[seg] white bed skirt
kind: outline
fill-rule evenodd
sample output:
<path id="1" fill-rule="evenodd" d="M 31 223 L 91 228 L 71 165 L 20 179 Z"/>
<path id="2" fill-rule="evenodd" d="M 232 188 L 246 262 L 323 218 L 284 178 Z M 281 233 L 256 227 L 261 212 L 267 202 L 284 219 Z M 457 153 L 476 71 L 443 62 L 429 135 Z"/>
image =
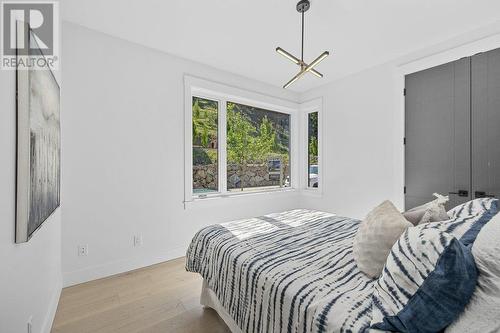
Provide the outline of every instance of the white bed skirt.
<path id="1" fill-rule="evenodd" d="M 200 301 L 201 305 L 214 309 L 218 314 L 224 321 L 231 331 L 233 333 L 242 333 L 241 330 L 233 319 L 223 307 L 217 297 L 215 293 L 210 288 L 204 278 L 201 292 Z"/>

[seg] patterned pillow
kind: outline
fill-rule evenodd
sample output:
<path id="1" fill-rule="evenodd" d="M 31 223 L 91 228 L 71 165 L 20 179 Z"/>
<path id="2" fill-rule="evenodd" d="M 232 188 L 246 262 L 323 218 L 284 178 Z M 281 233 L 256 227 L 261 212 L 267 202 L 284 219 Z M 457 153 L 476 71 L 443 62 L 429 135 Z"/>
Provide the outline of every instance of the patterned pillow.
<path id="1" fill-rule="evenodd" d="M 379 277 L 392 247 L 406 229 L 413 225 L 406 220 L 395 206 L 391 202 L 386 200 L 381 204 L 368 213 L 365 219 L 361 222 L 353 242 L 353 256 L 360 271 L 372 278 Z"/>
<path id="2" fill-rule="evenodd" d="M 392 248 L 380 278 L 376 281 L 372 298 L 373 308 L 371 327 L 380 330 L 406 332 L 438 332 L 442 330 L 456 319 L 468 302 L 474 290 L 477 279 L 477 272 L 473 257 L 469 249 L 463 244 L 450 234 L 434 229 L 426 228 L 422 226 L 408 228 Z"/>
<path id="3" fill-rule="evenodd" d="M 498 199 L 490 198 L 482 198 L 469 201 L 454 208 L 448 212 L 450 219 L 446 221 L 424 225 L 424 228 L 435 229 L 448 233 L 460 240 L 464 245 L 468 246 L 473 244 L 482 227 L 490 221 L 498 212 Z"/>

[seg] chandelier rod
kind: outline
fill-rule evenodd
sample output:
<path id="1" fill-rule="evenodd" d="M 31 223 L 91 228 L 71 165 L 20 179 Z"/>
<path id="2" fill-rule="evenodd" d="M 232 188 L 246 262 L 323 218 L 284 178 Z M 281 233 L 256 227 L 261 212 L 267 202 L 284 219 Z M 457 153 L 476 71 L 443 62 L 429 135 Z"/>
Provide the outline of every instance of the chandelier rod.
<path id="1" fill-rule="evenodd" d="M 301 60 L 303 63 L 304 59 L 304 13 L 306 12 L 302 11 L 302 34 L 301 51 Z M 301 63 L 301 67 L 303 66 Z"/>

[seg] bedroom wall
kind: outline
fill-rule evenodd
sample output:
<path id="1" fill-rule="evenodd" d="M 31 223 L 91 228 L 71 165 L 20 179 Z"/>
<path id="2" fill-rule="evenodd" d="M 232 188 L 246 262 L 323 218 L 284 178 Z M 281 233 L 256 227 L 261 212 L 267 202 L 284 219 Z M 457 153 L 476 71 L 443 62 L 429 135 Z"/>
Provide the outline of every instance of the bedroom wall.
<path id="1" fill-rule="evenodd" d="M 301 201 L 302 206 L 336 213 L 346 216 L 361 218 L 377 204 L 386 199 L 394 200 L 397 204 L 400 199 L 394 189 L 396 180 L 399 175 L 394 160 L 394 150 L 396 146 L 394 138 L 395 124 L 394 114 L 396 105 L 393 95 L 395 90 L 394 73 L 392 66 L 384 65 L 348 77 L 303 94 L 301 99 L 305 101 L 319 97 L 323 98 L 323 146 L 322 196 L 314 196 L 304 195 Z"/>
<path id="2" fill-rule="evenodd" d="M 496 23 L 440 43 L 429 48 L 417 51 L 376 67 L 355 74 L 302 94 L 301 102 L 322 96 L 324 105 L 323 122 L 323 184 L 322 195 L 303 195 L 299 204 L 304 207 L 334 212 L 342 215 L 363 218 L 372 209 L 384 200 L 391 200 L 399 209 L 404 210 L 404 147 L 403 143 L 404 131 L 404 75 L 435 66 L 468 56 L 500 47 L 500 22 Z"/>
<path id="3" fill-rule="evenodd" d="M 208 224 L 298 207 L 298 195 L 294 193 L 281 193 L 254 195 L 202 201 L 184 210 L 184 145 L 184 91 L 183 76 L 187 74 L 296 102 L 299 96 L 287 91 L 163 53 L 66 22 L 63 25 L 64 81 L 63 102 L 65 106 L 64 132 L 63 179 L 62 195 L 65 200 L 62 234 L 64 284 L 69 285 L 133 269 L 184 255 L 189 242 L 196 231 Z M 76 248 L 80 245 L 88 245 L 88 256 L 78 256 Z M 143 246 L 133 247 L 133 235 L 142 235 Z"/>
<path id="4" fill-rule="evenodd" d="M 0 332 L 27 332 L 27 322 L 32 316 L 33 333 L 50 332 L 52 322 L 57 306 L 62 285 L 61 270 L 61 207 L 52 215 L 33 236 L 29 242 L 21 244 L 15 244 L 15 220 L 16 138 L 16 71 L 0 70 L 0 154 L 1 158 L 0 169 L 0 279 Z"/>

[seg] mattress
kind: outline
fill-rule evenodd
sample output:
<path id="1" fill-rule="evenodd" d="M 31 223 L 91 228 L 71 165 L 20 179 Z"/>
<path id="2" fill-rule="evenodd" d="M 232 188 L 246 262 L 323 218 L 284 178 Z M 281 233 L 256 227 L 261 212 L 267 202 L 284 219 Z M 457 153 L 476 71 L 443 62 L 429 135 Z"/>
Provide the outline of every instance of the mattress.
<path id="1" fill-rule="evenodd" d="M 243 332 L 361 332 L 368 328 L 371 317 L 371 297 L 375 280 L 369 278 L 358 270 L 352 254 L 352 242 L 361 221 L 323 212 L 300 209 L 206 227 L 195 235 L 187 251 L 186 270 L 201 274 L 207 287 L 217 300 L 217 306 L 223 308 L 222 317 L 230 316 L 231 325 L 236 325 Z"/>

